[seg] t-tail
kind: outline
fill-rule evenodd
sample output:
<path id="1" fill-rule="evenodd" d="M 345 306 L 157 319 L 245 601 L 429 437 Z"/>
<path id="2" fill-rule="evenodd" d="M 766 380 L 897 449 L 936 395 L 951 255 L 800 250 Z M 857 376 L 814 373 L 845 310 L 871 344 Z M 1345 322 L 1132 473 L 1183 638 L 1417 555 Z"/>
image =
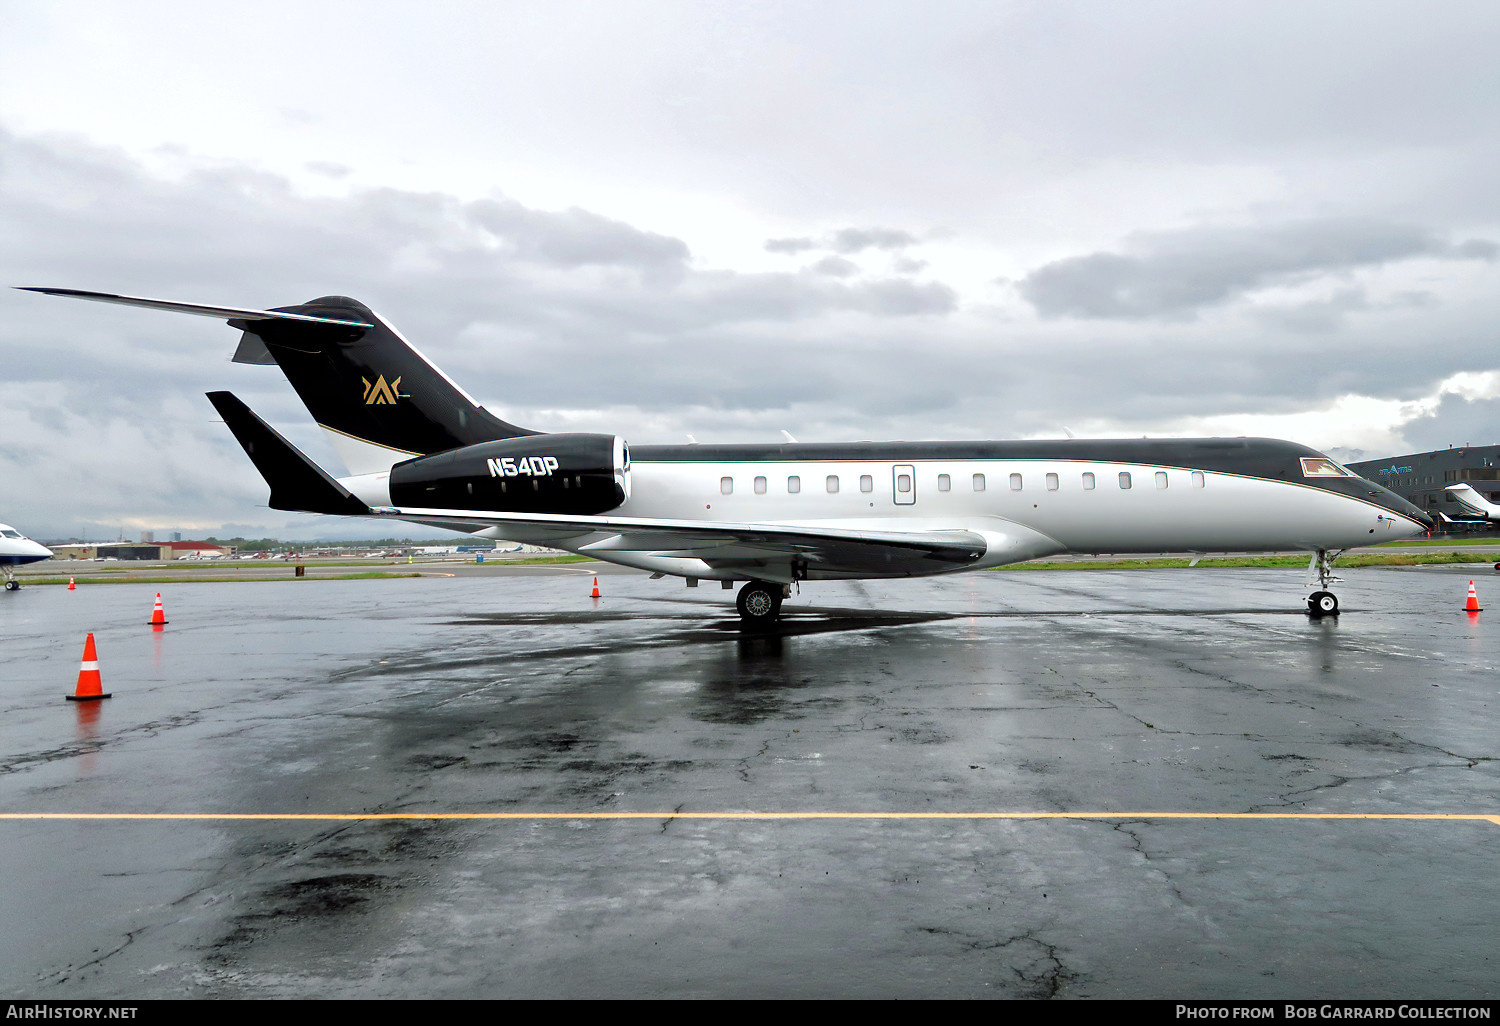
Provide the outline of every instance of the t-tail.
<path id="1" fill-rule="evenodd" d="M 382 473 L 399 461 L 490 441 L 537 434 L 509 423 L 488 412 L 368 307 L 345 296 L 325 296 L 299 305 L 263 310 L 229 308 L 55 288 L 30 288 L 41 293 L 221 318 L 243 332 L 234 362 L 278 365 L 353 475 Z"/>
<path id="2" fill-rule="evenodd" d="M 1488 500 L 1467 484 L 1449 485 L 1446 489 L 1447 496 L 1455 501 L 1468 513 L 1475 517 L 1493 521 L 1500 520 L 1500 506 Z"/>

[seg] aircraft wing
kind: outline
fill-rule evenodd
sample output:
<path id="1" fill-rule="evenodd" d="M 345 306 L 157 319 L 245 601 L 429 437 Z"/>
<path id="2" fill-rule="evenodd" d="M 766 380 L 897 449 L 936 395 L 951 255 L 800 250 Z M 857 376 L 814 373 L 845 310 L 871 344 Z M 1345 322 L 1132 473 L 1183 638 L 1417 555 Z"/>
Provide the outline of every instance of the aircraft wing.
<path id="1" fill-rule="evenodd" d="M 625 517 L 552 515 L 386 507 L 373 514 L 426 525 L 475 533 L 491 528 L 509 539 L 556 547 L 608 561 L 647 567 L 668 560 L 700 560 L 712 569 L 789 583 L 809 571 L 822 571 L 822 575 L 919 576 L 961 569 L 983 560 L 989 548 L 986 538 L 970 530 L 866 531 L 828 527 L 676 520 Z"/>

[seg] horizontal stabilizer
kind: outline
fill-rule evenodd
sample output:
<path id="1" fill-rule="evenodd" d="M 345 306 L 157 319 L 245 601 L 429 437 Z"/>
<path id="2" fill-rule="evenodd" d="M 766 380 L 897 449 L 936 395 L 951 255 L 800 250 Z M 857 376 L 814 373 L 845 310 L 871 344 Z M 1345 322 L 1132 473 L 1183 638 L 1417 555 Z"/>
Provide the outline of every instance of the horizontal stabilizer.
<path id="1" fill-rule="evenodd" d="M 70 289 L 38 287 L 15 287 L 21 290 L 58 296 L 226 319 L 261 320 L 277 320 L 368 329 L 374 326 L 367 321 L 326 318 L 280 311 L 225 307 L 179 302 Z"/>
<path id="2" fill-rule="evenodd" d="M 368 507 L 263 421 L 229 391 L 217 391 L 206 394 L 271 489 L 269 505 L 274 509 L 340 515 L 366 515 L 371 512 Z"/>

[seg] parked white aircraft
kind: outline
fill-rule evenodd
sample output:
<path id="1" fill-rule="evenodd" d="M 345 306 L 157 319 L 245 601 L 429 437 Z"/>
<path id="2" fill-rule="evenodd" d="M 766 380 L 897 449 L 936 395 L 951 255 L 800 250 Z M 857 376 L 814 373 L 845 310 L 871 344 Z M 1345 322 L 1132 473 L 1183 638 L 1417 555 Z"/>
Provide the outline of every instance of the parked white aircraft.
<path id="1" fill-rule="evenodd" d="M 1060 553 L 1310 551 L 1318 588 L 1307 601 L 1313 616 L 1336 614 L 1338 601 L 1328 589 L 1333 560 L 1347 547 L 1407 537 L 1432 529 L 1422 510 L 1304 445 L 1270 439 L 1242 438 L 627 446 L 618 435 L 539 433 L 507 423 L 489 413 L 362 303 L 335 295 L 272 311 L 221 307 L 40 287 L 29 291 L 222 318 L 243 333 L 235 361 L 279 365 L 353 474 L 335 481 L 226 391 L 208 395 L 271 488 L 272 508 L 405 520 L 490 538 L 540 544 L 666 575 L 742 583 L 738 611 L 751 624 L 774 621 L 791 586 L 804 581 L 919 576 L 988 568 Z"/>
<path id="2" fill-rule="evenodd" d="M 13 528 L 4 524 L 0 524 L 0 575 L 3 575 L 5 591 L 16 591 L 21 586 L 13 571 L 16 566 L 37 562 L 51 558 L 53 554 L 49 549 L 23 536 Z"/>
<path id="3" fill-rule="evenodd" d="M 1447 494 L 1468 512 L 1476 518 L 1487 520 L 1500 520 L 1500 506 L 1486 499 L 1468 484 L 1448 485 L 1445 490 Z"/>

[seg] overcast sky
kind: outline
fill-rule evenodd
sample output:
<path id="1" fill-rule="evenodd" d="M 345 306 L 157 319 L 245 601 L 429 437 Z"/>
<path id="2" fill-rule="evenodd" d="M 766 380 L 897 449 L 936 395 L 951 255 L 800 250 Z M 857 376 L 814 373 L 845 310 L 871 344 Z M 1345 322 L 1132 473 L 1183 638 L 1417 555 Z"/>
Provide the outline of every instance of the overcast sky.
<path id="1" fill-rule="evenodd" d="M 1500 60 L 1500 4 L 1484 3 L 1065 3 L 708 3 L 103 3 L 3 0 L 0 20 L 0 283 L 91 289 L 253 308 L 351 294 L 380 312 L 496 414 L 533 428 L 617 432 L 634 442 L 810 440 L 1233 434 L 1284 436 L 1355 459 L 1500 438 Z M 236 332 L 212 321 L 4 291 L 0 308 L 0 519 L 40 537 L 179 529 L 190 532 L 346 533 L 342 524 L 265 509 L 267 491 L 201 393 L 228 387 L 336 473 L 344 471 L 276 369 L 229 364 Z"/>

